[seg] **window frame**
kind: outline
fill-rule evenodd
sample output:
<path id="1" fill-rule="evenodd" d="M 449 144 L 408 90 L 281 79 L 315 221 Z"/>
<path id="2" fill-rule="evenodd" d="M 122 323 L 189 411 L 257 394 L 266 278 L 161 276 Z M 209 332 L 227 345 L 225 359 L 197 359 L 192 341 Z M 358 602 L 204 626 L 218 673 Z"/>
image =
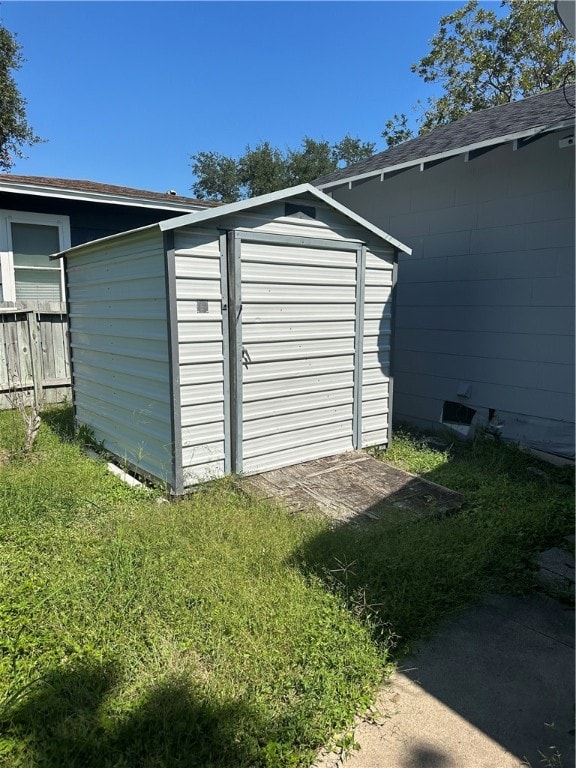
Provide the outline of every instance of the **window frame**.
<path id="1" fill-rule="evenodd" d="M 59 236 L 60 250 L 66 250 L 71 247 L 70 224 L 70 216 L 5 210 L 0 210 L 0 286 L 2 293 L 2 302 L 12 304 L 27 304 L 31 302 L 43 300 L 16 300 L 16 280 L 12 240 L 12 223 L 50 226 L 57 227 Z M 61 294 L 60 302 L 64 301 L 65 294 L 64 273 L 63 262 L 59 261 Z"/>

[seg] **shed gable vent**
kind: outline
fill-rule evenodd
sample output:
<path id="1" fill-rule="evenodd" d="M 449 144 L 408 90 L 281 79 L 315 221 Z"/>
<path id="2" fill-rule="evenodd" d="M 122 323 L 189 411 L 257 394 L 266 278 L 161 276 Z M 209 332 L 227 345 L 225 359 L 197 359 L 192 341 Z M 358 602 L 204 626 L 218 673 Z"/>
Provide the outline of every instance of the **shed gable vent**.
<path id="1" fill-rule="evenodd" d="M 290 203 L 285 203 L 285 216 L 294 216 L 300 218 L 309 218 L 316 219 L 316 208 L 312 206 L 307 206 L 298 204 Z"/>

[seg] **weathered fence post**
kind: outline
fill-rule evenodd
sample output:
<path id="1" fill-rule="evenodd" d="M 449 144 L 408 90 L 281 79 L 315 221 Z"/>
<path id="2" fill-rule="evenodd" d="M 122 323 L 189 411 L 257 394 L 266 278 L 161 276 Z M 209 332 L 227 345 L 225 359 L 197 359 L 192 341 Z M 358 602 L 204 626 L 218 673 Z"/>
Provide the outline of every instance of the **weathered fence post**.
<path id="1" fill-rule="evenodd" d="M 44 374 L 42 362 L 42 338 L 41 338 L 39 317 L 38 313 L 30 310 L 27 314 L 27 320 L 28 334 L 30 342 L 30 356 L 32 380 L 34 395 L 34 401 L 37 406 L 41 404 L 43 396 L 44 378 Z"/>
<path id="2" fill-rule="evenodd" d="M 68 398 L 70 390 L 70 366 L 67 339 L 67 319 L 64 306 L 59 302 L 37 303 L 28 306 L 0 305 L 0 409 L 11 408 L 16 392 L 23 401 L 42 403 L 57 403 Z"/>

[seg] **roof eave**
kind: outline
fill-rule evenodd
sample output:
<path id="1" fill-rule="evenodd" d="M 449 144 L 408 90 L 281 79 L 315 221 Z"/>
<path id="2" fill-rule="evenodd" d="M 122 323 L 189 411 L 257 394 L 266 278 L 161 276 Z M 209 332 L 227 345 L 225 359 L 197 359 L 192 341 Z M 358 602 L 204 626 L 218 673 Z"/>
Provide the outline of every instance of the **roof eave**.
<path id="1" fill-rule="evenodd" d="M 44 197 L 93 202 L 170 211 L 182 211 L 205 210 L 201 205 L 188 204 L 176 201 L 153 200 L 145 197 L 135 197 L 62 188 L 28 184 L 20 182 L 12 182 L 0 181 L 0 192 L 7 192 Z"/>
<path id="2" fill-rule="evenodd" d="M 337 186 L 350 185 L 357 181 L 366 180 L 383 174 L 407 169 L 425 163 L 446 159 L 487 147 L 512 142 L 519 139 L 526 138 L 574 126 L 574 118 L 562 121 L 551 126 L 541 126 L 496 137 L 438 153 L 419 157 L 401 163 L 390 165 L 383 164 L 382 166 L 364 173 L 340 177 L 334 180 L 318 184 L 318 189 L 323 190 Z"/>

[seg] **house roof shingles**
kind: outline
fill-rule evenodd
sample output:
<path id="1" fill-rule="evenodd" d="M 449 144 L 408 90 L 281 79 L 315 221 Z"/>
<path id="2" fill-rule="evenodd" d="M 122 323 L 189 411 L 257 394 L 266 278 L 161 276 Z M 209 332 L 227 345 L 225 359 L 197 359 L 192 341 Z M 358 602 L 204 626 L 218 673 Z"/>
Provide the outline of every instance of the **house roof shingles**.
<path id="1" fill-rule="evenodd" d="M 380 171 L 390 167 L 436 155 L 515 133 L 553 126 L 561 122 L 574 119 L 574 108 L 569 105 L 564 93 L 564 88 L 559 89 L 469 114 L 465 117 L 377 154 L 371 157 L 316 179 L 313 184 L 319 187 L 349 178 Z M 567 87 L 566 92 L 574 96 L 574 89 Z"/>
<path id="2" fill-rule="evenodd" d="M 188 205 L 196 207 L 211 207 L 220 204 L 214 202 L 170 194 L 169 192 L 163 193 L 85 180 L 35 176 L 0 174 L 0 184 L 30 185 L 32 193 L 34 188 L 48 188 L 62 191 L 94 194 L 112 198 L 123 198 L 145 200 L 152 202 L 176 203 L 184 206 Z"/>

